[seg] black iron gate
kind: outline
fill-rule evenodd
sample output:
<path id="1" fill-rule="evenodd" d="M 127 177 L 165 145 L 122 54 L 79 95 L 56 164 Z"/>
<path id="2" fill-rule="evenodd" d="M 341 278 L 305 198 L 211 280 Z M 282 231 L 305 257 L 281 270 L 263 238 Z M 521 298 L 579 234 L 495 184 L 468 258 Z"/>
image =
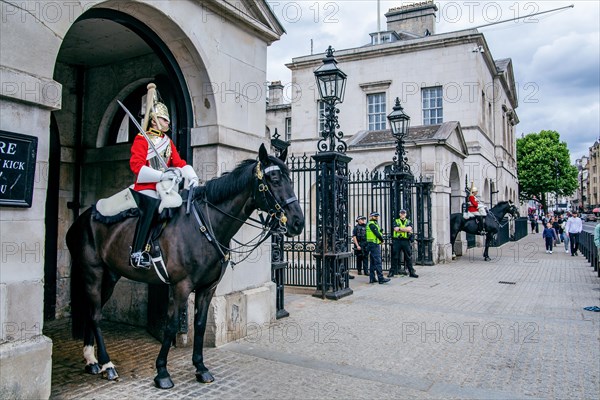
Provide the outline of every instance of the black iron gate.
<path id="1" fill-rule="evenodd" d="M 391 241 L 392 223 L 399 210 L 399 204 L 408 209 L 410 218 L 413 222 L 415 234 L 416 251 L 413 252 L 416 264 L 433 265 L 433 245 L 431 215 L 431 195 L 432 183 L 421 178 L 412 182 L 408 185 L 403 184 L 398 191 L 398 180 L 391 165 L 382 170 L 372 171 L 353 171 L 348 174 L 348 216 L 347 227 L 348 243 L 350 243 L 355 218 L 360 215 L 367 215 L 375 210 L 381 214 L 380 224 L 384 232 L 384 242 L 382 246 L 382 262 L 384 270 L 389 270 L 391 259 Z M 294 184 L 294 188 L 305 216 L 305 229 L 299 237 L 285 238 L 284 249 L 288 264 L 285 276 L 285 285 L 312 287 L 317 286 L 317 268 L 314 254 L 316 247 L 316 168 L 315 161 L 310 157 L 305 155 L 298 157 L 293 155 L 288 158 L 288 163 Z M 355 269 L 355 258 L 351 257 L 350 268 Z M 397 196 L 405 196 L 400 202 Z"/>
<path id="2" fill-rule="evenodd" d="M 316 220 L 314 203 L 316 198 L 316 165 L 313 159 L 305 154 L 300 157 L 288 156 L 288 165 L 294 185 L 294 189 L 305 217 L 305 226 L 301 235 L 293 238 L 286 238 L 284 244 L 285 257 L 288 263 L 285 275 L 285 285 L 298 286 L 316 287 L 316 261 L 313 256 L 316 246 Z"/>

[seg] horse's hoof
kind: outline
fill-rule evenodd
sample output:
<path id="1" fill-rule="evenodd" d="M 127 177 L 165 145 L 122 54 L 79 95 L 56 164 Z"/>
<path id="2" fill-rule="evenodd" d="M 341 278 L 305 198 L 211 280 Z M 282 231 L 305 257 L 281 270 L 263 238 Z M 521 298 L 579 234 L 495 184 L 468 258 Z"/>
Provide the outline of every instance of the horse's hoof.
<path id="1" fill-rule="evenodd" d="M 196 380 L 202 383 L 210 383 L 214 381 L 214 378 L 212 374 L 208 371 L 205 371 L 201 372 L 196 372 Z"/>
<path id="2" fill-rule="evenodd" d="M 104 378 L 110 381 L 118 380 L 119 377 L 114 367 L 110 367 L 103 371 L 103 378 Z"/>
<path id="3" fill-rule="evenodd" d="M 486 257 L 485 256 L 484 261 L 489 261 L 492 259 L 490 257 Z"/>
<path id="4" fill-rule="evenodd" d="M 162 389 L 169 389 L 175 386 L 174 385 L 174 384 L 170 377 L 171 376 L 167 373 L 164 374 L 160 373 L 154 378 L 155 387 Z"/>
<path id="5" fill-rule="evenodd" d="M 452 254 L 452 258 L 450 259 L 455 260 L 456 260 L 456 254 Z"/>
<path id="6" fill-rule="evenodd" d="M 89 364 L 85 366 L 85 372 L 89 374 L 96 375 L 100 373 L 101 371 L 101 369 L 98 363 L 93 363 L 95 364 Z"/>

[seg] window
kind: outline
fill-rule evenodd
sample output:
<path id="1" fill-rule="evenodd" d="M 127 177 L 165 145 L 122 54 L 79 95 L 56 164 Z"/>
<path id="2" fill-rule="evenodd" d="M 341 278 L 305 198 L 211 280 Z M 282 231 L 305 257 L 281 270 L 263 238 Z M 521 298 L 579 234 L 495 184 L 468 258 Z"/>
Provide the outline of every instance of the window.
<path id="1" fill-rule="evenodd" d="M 291 141 L 291 130 L 292 126 L 291 121 L 291 117 L 286 117 L 285 120 L 285 141 Z"/>
<path id="2" fill-rule="evenodd" d="M 441 124 L 443 121 L 442 92 L 442 86 L 426 88 L 422 88 L 423 119 L 423 124 L 426 125 Z"/>
<path id="3" fill-rule="evenodd" d="M 491 135 L 492 133 L 492 120 L 493 122 L 492 113 L 492 108 L 491 103 L 488 102 L 488 135 Z"/>
<path id="4" fill-rule="evenodd" d="M 382 130 L 386 129 L 386 104 L 385 93 L 377 93 L 373 94 L 367 94 L 367 104 L 368 108 L 367 111 L 368 129 L 369 131 L 376 130 Z"/>
<path id="5" fill-rule="evenodd" d="M 129 129 L 129 118 L 126 114 L 120 125 L 117 135 L 116 142 L 117 144 L 122 143 L 128 143 L 130 134 Z"/>
<path id="6" fill-rule="evenodd" d="M 325 113 L 325 103 L 322 101 L 318 101 L 318 127 L 319 137 L 321 134 L 321 132 L 325 130 L 325 120 L 326 122 Z"/>

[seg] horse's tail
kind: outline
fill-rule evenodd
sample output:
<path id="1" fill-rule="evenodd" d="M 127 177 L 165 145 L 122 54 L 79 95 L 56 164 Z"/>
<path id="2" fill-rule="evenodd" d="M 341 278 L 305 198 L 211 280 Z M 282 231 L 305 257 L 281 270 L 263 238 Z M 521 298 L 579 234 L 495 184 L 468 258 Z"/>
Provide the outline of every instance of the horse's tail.
<path id="1" fill-rule="evenodd" d="M 84 246 L 84 238 L 88 236 L 86 231 L 90 217 L 90 212 L 88 209 L 84 214 L 80 215 L 69 229 L 66 236 L 66 243 L 71 255 L 71 279 L 70 283 L 71 301 L 71 322 L 72 324 L 71 331 L 73 339 L 83 339 L 86 317 L 89 314 L 88 299 L 85 292 L 85 287 L 82 263 L 81 259 Z"/>

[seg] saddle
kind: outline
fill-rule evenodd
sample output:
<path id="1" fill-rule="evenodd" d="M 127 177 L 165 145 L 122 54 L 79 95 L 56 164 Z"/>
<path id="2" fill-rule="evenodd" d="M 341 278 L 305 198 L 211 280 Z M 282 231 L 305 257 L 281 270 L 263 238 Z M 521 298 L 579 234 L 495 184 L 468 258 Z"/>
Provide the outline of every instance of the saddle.
<path id="1" fill-rule="evenodd" d="M 157 191 L 161 197 L 161 203 L 158 209 L 158 214 L 150 230 L 146 247 L 158 276 L 164 283 L 169 283 L 169 279 L 166 268 L 162 256 L 162 252 L 158 241 L 173 213 L 172 210 L 178 207 L 182 204 L 182 197 L 178 192 L 171 187 L 169 182 L 165 182 L 163 186 L 161 182 L 157 184 Z M 143 203 L 144 199 L 140 199 L 143 195 L 136 193 L 129 187 L 108 198 L 99 200 L 92 208 L 92 219 L 104 224 L 112 224 L 121 222 L 128 218 L 142 216 L 138 205 L 138 201 Z"/>
<path id="2" fill-rule="evenodd" d="M 92 213 L 93 219 L 104 224 L 111 224 L 119 222 L 131 217 L 135 217 L 139 215 L 139 212 L 137 204 L 129 188 L 127 188 L 106 199 L 101 199 L 93 206 Z"/>
<path id="3" fill-rule="evenodd" d="M 488 233 L 485 229 L 485 218 L 487 214 L 486 215 L 476 214 L 475 214 L 471 212 L 466 212 L 462 214 L 465 220 L 465 221 L 474 220 L 477 225 L 477 229 L 476 231 L 478 235 L 485 235 Z M 480 230 L 479 222 L 476 217 L 481 217 L 483 220 L 481 225 L 481 229 Z"/>
<path id="4" fill-rule="evenodd" d="M 100 222 L 108 224 L 119 222 L 127 218 L 139 215 L 137 212 L 138 207 L 137 202 L 131 192 L 133 185 L 107 198 L 98 200 L 94 208 L 94 219 Z M 156 188 L 161 201 L 158 211 L 161 215 L 165 209 L 181 207 L 182 202 L 182 198 L 180 193 L 172 188 L 170 182 L 164 181 L 158 183 Z"/>

